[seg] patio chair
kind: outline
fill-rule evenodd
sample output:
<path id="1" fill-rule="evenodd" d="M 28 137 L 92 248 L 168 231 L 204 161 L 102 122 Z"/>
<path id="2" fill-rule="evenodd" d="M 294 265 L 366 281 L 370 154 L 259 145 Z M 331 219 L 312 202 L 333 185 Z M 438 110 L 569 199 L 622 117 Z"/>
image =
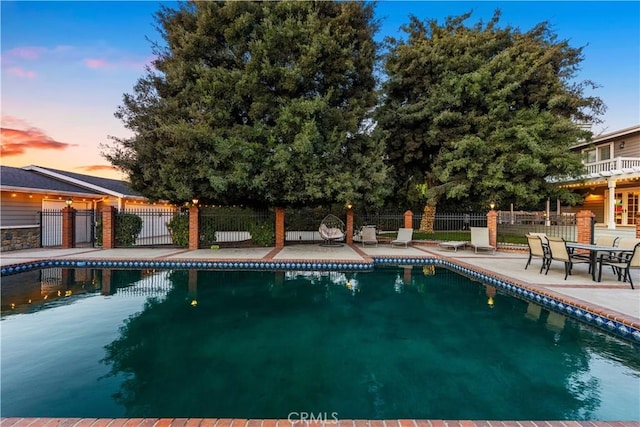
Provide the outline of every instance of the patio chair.
<path id="1" fill-rule="evenodd" d="M 334 215 L 330 214 L 325 217 L 322 221 L 319 227 L 319 232 L 320 236 L 324 241 L 323 245 L 326 246 L 343 246 L 336 242 L 343 240 L 345 236 L 345 232 L 344 231 L 345 227 L 344 222 Z"/>
<path id="2" fill-rule="evenodd" d="M 408 247 L 408 244 L 412 241 L 413 231 L 415 231 L 411 228 L 399 228 L 398 233 L 396 239 L 391 241 L 391 246 L 398 246 L 403 245 L 404 247 Z"/>
<path id="3" fill-rule="evenodd" d="M 537 257 L 542 258 L 542 265 L 539 272 L 541 274 L 543 270 L 551 260 L 548 247 L 548 243 L 542 241 L 541 236 L 531 233 L 526 235 L 527 241 L 529 248 L 529 257 L 525 267 L 525 271 L 531 263 L 533 257 Z"/>
<path id="4" fill-rule="evenodd" d="M 361 242 L 363 247 L 367 245 L 367 244 L 371 244 L 377 246 L 378 242 L 376 235 L 376 228 L 372 226 L 366 226 L 362 228 L 361 233 Z"/>
<path id="5" fill-rule="evenodd" d="M 628 277 L 631 288 L 635 290 L 630 272 L 631 269 L 636 269 L 640 268 L 640 243 L 637 243 L 634 248 L 633 252 L 630 257 L 620 256 L 614 255 L 606 259 L 601 256 L 598 277 L 598 281 L 601 281 L 602 268 L 605 264 L 613 267 L 618 277 L 618 281 L 622 280 L 626 282 Z"/>
<path id="6" fill-rule="evenodd" d="M 548 272 L 552 261 L 559 261 L 564 263 L 565 273 L 565 281 L 571 273 L 574 264 L 581 263 L 588 263 L 591 268 L 591 261 L 587 259 L 571 254 L 566 245 L 566 241 L 562 237 L 549 236 L 548 241 L 550 257 L 546 270 L 545 276 Z"/>
<path id="7" fill-rule="evenodd" d="M 617 240 L 618 242 L 618 236 L 602 235 L 596 238 L 594 244 L 600 246 L 609 246 L 611 247 L 616 246 Z"/>
<path id="8" fill-rule="evenodd" d="M 496 247 L 491 245 L 489 241 L 489 231 L 487 227 L 470 227 L 471 233 L 471 241 L 470 245 L 474 248 L 475 254 L 480 250 L 487 250 L 492 251 L 495 255 Z"/>

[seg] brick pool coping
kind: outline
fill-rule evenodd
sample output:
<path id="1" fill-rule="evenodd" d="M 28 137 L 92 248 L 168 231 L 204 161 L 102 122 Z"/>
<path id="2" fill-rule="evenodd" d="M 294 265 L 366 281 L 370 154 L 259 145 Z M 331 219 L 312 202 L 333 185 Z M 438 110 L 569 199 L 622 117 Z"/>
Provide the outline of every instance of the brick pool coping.
<path id="1" fill-rule="evenodd" d="M 207 418 L 19 418 L 0 418 L 0 427 L 168 427 L 327 427 L 331 426 L 340 427 L 640 427 L 640 421 L 537 421 L 451 420 L 413 420 L 409 419 L 393 420 L 338 420 L 316 421 L 290 421 L 286 419 L 229 419 Z"/>

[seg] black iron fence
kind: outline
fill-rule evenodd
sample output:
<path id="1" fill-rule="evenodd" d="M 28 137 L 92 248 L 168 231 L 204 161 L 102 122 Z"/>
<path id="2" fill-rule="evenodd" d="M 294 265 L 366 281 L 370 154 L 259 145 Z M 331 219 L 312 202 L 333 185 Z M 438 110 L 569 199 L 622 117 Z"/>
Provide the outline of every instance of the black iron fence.
<path id="1" fill-rule="evenodd" d="M 52 209 L 50 210 L 44 210 L 39 212 L 40 222 L 40 247 L 58 247 L 62 245 L 62 229 L 63 215 L 62 210 Z M 75 238 L 74 245 L 77 247 L 93 247 L 95 242 L 96 224 L 94 210 L 76 210 Z"/>
<path id="2" fill-rule="evenodd" d="M 513 242 L 517 243 L 524 238 L 525 234 L 532 232 L 544 233 L 550 236 L 561 237 L 568 241 L 577 241 L 577 226 L 576 217 L 574 213 L 554 214 L 547 214 L 543 212 L 498 212 L 498 224 L 497 228 L 498 242 Z"/>
<path id="3" fill-rule="evenodd" d="M 59 210 L 44 210 L 39 212 L 40 218 L 40 243 L 41 247 L 54 247 L 61 246 L 62 242 L 62 212 Z"/>
<path id="4" fill-rule="evenodd" d="M 404 228 L 404 212 L 386 212 L 364 213 L 360 213 L 356 212 L 354 215 L 354 228 L 357 230 L 364 226 L 375 226 L 378 233 L 393 232 L 397 232 L 399 228 Z"/>
<path id="5" fill-rule="evenodd" d="M 95 243 L 96 223 L 96 214 L 94 210 L 90 209 L 88 210 L 77 210 L 76 213 L 75 236 L 75 247 L 93 247 Z"/>
<path id="6" fill-rule="evenodd" d="M 120 247 L 143 246 L 159 246 L 174 245 L 170 227 L 175 217 L 180 214 L 180 210 L 176 208 L 157 207 L 159 208 L 135 209 L 123 209 L 116 213 L 115 236 L 115 246 Z M 187 220 L 187 232 L 188 230 L 188 218 Z"/>
<path id="7" fill-rule="evenodd" d="M 214 207 L 199 209 L 199 246 L 208 248 L 215 245 L 230 246 L 269 246 L 275 243 L 274 211 L 231 207 Z M 160 207 L 156 208 L 120 210 L 116 215 L 115 239 L 116 247 L 141 246 L 188 246 L 189 214 L 186 209 Z M 543 212 L 519 212 L 499 211 L 498 216 L 498 243 L 527 245 L 524 235 L 530 232 L 543 232 L 548 235 L 561 237 L 568 241 L 577 241 L 577 227 L 575 213 L 547 214 Z M 436 212 L 432 231 L 425 231 L 422 214 L 413 214 L 414 239 L 435 241 L 470 240 L 470 227 L 487 227 L 487 212 Z M 343 206 L 287 209 L 285 217 L 285 242 L 322 242 L 317 229 L 326 215 L 332 214 L 346 222 L 346 212 Z M 383 211 L 377 212 L 356 212 L 354 214 L 354 234 L 363 226 L 374 225 L 380 235 L 396 233 L 399 228 L 404 227 L 404 212 Z M 93 246 L 97 240 L 100 245 L 102 228 L 100 222 L 96 225 L 96 213 L 92 210 L 77 210 L 76 215 L 75 246 L 80 247 Z M 40 212 L 40 246 L 45 247 L 59 247 L 62 243 L 62 210 L 44 210 Z"/>
<path id="8" fill-rule="evenodd" d="M 273 246 L 275 242 L 274 215 L 273 210 L 260 210 L 237 207 L 206 207 L 199 209 L 199 247 L 206 248 L 216 245 L 225 247 L 250 245 L 265 246 Z"/>
<path id="9" fill-rule="evenodd" d="M 293 243 L 295 242 L 300 243 L 321 242 L 323 241 L 319 234 L 319 227 L 325 217 L 331 214 L 346 222 L 346 211 L 344 207 L 335 205 L 334 207 L 315 207 L 293 208 L 287 208 L 285 215 L 285 242 Z"/>

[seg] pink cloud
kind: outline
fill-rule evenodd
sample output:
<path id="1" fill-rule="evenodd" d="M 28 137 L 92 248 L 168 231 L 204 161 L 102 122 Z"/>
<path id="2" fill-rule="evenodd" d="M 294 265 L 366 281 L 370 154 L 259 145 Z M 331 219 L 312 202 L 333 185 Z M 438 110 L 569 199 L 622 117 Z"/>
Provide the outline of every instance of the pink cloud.
<path id="1" fill-rule="evenodd" d="M 36 72 L 31 70 L 27 70 L 21 67 L 12 67 L 7 70 L 7 73 L 11 76 L 17 77 L 20 78 L 33 79 L 37 77 L 37 73 Z"/>
<path id="2" fill-rule="evenodd" d="M 18 47 L 10 50 L 5 53 L 6 57 L 27 60 L 36 60 L 44 53 L 46 49 L 42 47 L 28 46 Z"/>
<path id="3" fill-rule="evenodd" d="M 63 150 L 77 145 L 57 141 L 42 132 L 41 130 L 33 128 L 25 130 L 1 127 L 0 132 L 1 137 L 0 146 L 0 153 L 4 156 L 15 156 L 25 154 L 26 151 L 35 150 Z"/>
<path id="4" fill-rule="evenodd" d="M 107 60 L 100 58 L 92 59 L 94 58 L 86 58 L 88 59 L 84 59 L 84 63 L 88 68 L 97 69 L 111 68 L 112 66 L 113 65 L 109 64 Z"/>
<path id="5" fill-rule="evenodd" d="M 78 169 L 89 172 L 104 171 L 120 171 L 117 167 L 109 165 L 87 165 L 89 166 L 85 166 L 77 168 Z"/>

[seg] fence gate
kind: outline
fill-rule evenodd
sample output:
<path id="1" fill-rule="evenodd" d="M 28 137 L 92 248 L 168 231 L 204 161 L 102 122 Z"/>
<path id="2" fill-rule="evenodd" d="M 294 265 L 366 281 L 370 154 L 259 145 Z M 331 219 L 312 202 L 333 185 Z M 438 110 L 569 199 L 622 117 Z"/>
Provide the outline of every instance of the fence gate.
<path id="1" fill-rule="evenodd" d="M 39 212 L 40 222 L 40 247 L 60 247 L 62 244 L 62 230 L 63 214 L 61 210 L 57 209 L 47 209 Z M 95 242 L 95 229 L 96 225 L 95 218 L 95 211 L 91 209 L 85 210 L 76 210 L 75 238 L 74 245 L 77 247 L 93 247 Z"/>
<path id="2" fill-rule="evenodd" d="M 58 209 L 47 209 L 39 212 L 40 220 L 40 247 L 58 247 L 62 245 L 62 212 Z"/>
<path id="3" fill-rule="evenodd" d="M 93 247 L 95 242 L 96 221 L 95 220 L 95 211 L 91 209 L 85 210 L 77 210 L 76 213 L 75 238 L 75 247 Z"/>

